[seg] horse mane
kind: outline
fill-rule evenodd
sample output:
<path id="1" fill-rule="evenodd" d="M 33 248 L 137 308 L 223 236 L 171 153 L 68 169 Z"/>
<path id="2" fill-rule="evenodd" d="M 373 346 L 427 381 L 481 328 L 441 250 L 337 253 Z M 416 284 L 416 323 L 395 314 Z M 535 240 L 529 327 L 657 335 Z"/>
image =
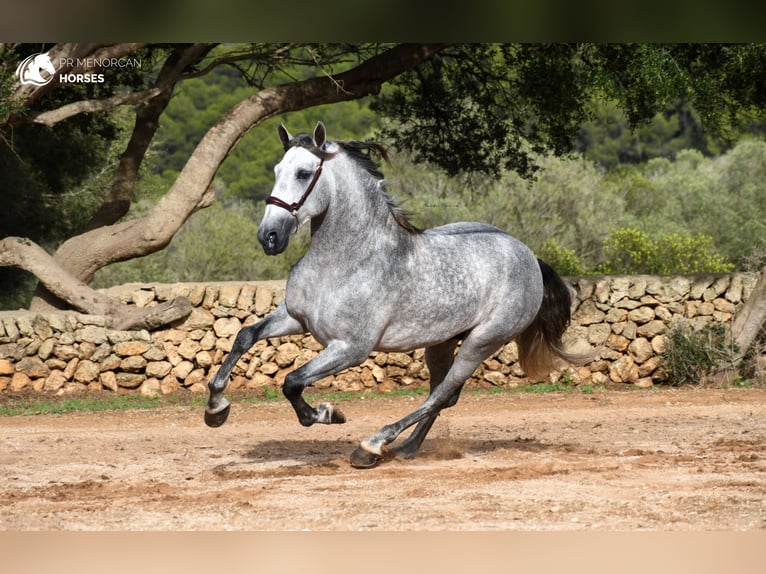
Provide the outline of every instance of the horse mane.
<path id="1" fill-rule="evenodd" d="M 399 202 L 388 193 L 387 185 L 378 163 L 374 158 L 375 155 L 390 165 L 388 153 L 384 146 L 375 142 L 349 141 L 334 142 L 339 146 L 340 150 L 333 152 L 329 152 L 316 146 L 312 136 L 308 134 L 298 134 L 291 139 L 287 147 L 303 147 L 321 159 L 328 160 L 334 157 L 342 150 L 373 177 L 379 181 L 378 189 L 395 221 L 408 232 L 416 234 L 422 231 L 410 221 L 411 214 L 400 206 Z"/>

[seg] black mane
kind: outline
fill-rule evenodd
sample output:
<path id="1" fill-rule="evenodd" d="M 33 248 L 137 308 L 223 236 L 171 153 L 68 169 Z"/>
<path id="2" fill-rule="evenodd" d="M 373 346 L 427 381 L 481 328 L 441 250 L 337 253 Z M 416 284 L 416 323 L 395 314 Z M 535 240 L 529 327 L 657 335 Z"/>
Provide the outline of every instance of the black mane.
<path id="1" fill-rule="evenodd" d="M 385 146 L 374 142 L 348 141 L 341 141 L 335 142 L 341 150 L 330 152 L 317 147 L 312 136 L 304 133 L 294 136 L 286 146 L 286 150 L 295 147 L 302 147 L 321 159 L 330 160 L 342 151 L 346 153 L 372 176 L 382 184 L 379 188 L 395 221 L 404 229 L 412 233 L 418 233 L 422 232 L 410 220 L 410 214 L 400 207 L 399 203 L 387 192 L 383 174 L 373 156 L 377 156 L 387 163 L 391 163 Z"/>

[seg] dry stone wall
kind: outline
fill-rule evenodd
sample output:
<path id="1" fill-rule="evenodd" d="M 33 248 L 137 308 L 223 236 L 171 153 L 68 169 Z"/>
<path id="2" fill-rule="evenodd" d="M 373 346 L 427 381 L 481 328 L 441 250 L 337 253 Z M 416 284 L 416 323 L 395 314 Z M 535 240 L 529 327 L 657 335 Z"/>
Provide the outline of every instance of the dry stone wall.
<path id="1" fill-rule="evenodd" d="M 187 296 L 194 307 L 190 316 L 178 324 L 156 331 L 116 331 L 106 328 L 105 318 L 72 312 L 36 313 L 25 311 L 0 313 L 0 393 L 34 392 L 60 394 L 90 390 L 105 390 L 153 395 L 188 391 L 206 393 L 206 384 L 227 355 L 239 330 L 266 315 L 284 296 L 284 281 L 207 284 L 131 284 L 105 290 L 123 301 L 143 308 L 179 296 Z M 566 279 L 575 291 L 572 323 L 564 338 L 574 350 L 593 350 L 593 361 L 583 367 L 567 369 L 566 374 L 575 382 L 585 384 L 621 383 L 648 387 L 664 378 L 661 356 L 670 326 L 683 321 L 698 329 L 712 322 L 727 324 L 751 292 L 759 276 L 741 273 L 724 275 L 575 277 Z M 279 387 L 288 373 L 313 358 L 323 347 L 308 334 L 260 341 L 236 364 L 229 389 L 264 389 Z M 361 365 L 316 383 L 314 387 L 344 390 L 387 389 L 427 383 L 428 376 L 422 349 L 407 353 L 374 353 Z M 509 343 L 479 367 L 470 382 L 479 385 L 515 385 L 527 381 L 518 364 L 515 344 Z"/>

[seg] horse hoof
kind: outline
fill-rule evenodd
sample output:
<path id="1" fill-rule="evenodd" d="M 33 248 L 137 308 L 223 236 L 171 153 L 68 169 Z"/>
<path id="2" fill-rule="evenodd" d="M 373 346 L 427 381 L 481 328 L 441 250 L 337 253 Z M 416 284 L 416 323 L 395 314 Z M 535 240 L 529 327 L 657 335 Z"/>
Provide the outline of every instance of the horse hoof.
<path id="1" fill-rule="evenodd" d="M 351 467 L 363 469 L 375 467 L 382 461 L 383 457 L 379 455 L 370 452 L 358 446 L 351 455 L 350 460 Z"/>
<path id="2" fill-rule="evenodd" d="M 326 402 L 318 404 L 317 408 L 317 415 L 316 422 L 327 424 L 342 424 L 346 422 L 346 418 L 342 411 L 329 403 Z"/>
<path id="3" fill-rule="evenodd" d="M 214 428 L 219 427 L 227 420 L 230 410 L 230 405 L 228 405 L 220 411 L 213 413 L 209 412 L 206 410 L 204 414 L 204 420 L 207 426 Z"/>

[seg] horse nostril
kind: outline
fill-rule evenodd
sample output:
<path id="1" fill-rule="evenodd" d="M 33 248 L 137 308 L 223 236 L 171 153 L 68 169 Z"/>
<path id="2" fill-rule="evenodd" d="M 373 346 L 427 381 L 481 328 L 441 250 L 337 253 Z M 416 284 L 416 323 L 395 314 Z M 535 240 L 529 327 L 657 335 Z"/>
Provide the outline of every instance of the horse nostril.
<path id="1" fill-rule="evenodd" d="M 276 245 L 277 241 L 277 233 L 272 231 L 267 234 L 267 243 L 272 247 Z"/>

